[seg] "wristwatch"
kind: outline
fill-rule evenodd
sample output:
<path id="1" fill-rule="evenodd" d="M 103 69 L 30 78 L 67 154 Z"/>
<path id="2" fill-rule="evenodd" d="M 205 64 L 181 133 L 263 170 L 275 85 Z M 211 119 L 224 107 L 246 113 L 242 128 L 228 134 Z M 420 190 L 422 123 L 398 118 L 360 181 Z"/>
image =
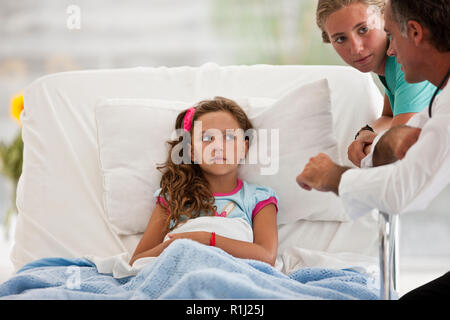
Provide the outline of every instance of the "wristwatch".
<path id="1" fill-rule="evenodd" d="M 367 124 L 367 125 L 359 130 L 355 136 L 355 141 L 359 135 L 361 131 L 366 130 L 373 132 L 375 132 L 374 129 Z"/>

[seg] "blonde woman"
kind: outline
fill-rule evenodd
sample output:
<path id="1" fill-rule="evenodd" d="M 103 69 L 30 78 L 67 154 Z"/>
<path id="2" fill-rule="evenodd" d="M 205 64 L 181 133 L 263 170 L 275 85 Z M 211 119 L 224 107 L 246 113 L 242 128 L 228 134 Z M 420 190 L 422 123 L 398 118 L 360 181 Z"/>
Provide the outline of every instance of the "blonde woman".
<path id="1" fill-rule="evenodd" d="M 415 114 L 427 107 L 436 88 L 428 81 L 412 84 L 406 82 L 401 65 L 395 56 L 391 56 L 388 50 L 389 44 L 389 38 L 384 29 L 384 18 L 385 0 L 319 0 L 316 15 L 317 23 L 322 32 L 322 38 L 325 43 L 330 43 L 342 59 L 349 65 L 364 73 L 373 72 L 378 75 L 385 88 L 384 106 L 381 117 L 370 124 L 362 124 L 361 130 L 356 133 L 354 142 L 348 147 L 348 157 L 357 167 L 361 166 L 361 161 L 370 151 L 371 145 L 377 134 L 394 126 L 405 124 Z"/>

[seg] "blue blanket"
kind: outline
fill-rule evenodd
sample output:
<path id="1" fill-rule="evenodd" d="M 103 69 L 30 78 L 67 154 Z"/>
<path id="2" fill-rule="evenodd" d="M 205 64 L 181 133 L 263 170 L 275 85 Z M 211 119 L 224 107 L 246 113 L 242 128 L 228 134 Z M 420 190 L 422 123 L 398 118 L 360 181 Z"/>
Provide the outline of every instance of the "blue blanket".
<path id="1" fill-rule="evenodd" d="M 180 239 L 172 243 L 154 262 L 147 265 L 135 276 L 117 279 L 108 274 L 99 273 L 94 264 L 84 259 L 45 258 L 26 265 L 11 278 L 0 285 L 0 299 L 6 299 L 366 299 L 378 299 L 379 292 L 372 279 L 356 271 L 315 268 L 304 268 L 287 275 L 278 271 L 268 264 L 259 261 L 235 258 L 218 248 L 206 246 L 187 239 Z"/>

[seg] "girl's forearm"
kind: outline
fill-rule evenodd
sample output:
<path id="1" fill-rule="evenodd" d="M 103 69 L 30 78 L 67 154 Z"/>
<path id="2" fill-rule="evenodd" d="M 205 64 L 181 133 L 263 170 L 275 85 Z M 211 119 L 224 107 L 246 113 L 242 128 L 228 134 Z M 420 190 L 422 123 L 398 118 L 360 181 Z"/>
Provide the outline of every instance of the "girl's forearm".
<path id="1" fill-rule="evenodd" d="M 275 263 L 277 252 L 276 246 L 273 248 L 268 249 L 258 244 L 245 241 L 242 241 L 216 235 L 216 239 L 215 246 L 220 248 L 235 257 L 239 258 L 259 260 L 268 263 L 273 266 Z"/>
<path id="2" fill-rule="evenodd" d="M 270 264 L 273 266 L 275 263 L 277 252 L 277 246 L 275 243 L 272 247 L 267 248 L 259 244 L 243 241 L 233 239 L 217 235 L 215 237 L 215 246 L 220 248 L 233 256 L 238 258 L 259 260 Z M 210 242 L 211 232 L 194 232 L 192 233 L 184 233 L 171 235 L 171 239 L 160 244 L 151 249 L 145 251 L 135 255 L 133 257 L 130 261 L 131 266 L 137 259 L 145 257 L 154 257 L 159 256 L 166 247 L 174 240 L 182 238 L 188 238 L 209 246 Z"/>
<path id="3" fill-rule="evenodd" d="M 170 241 L 171 240 L 164 242 L 163 242 L 152 248 L 142 252 L 134 255 L 130 260 L 129 264 L 132 265 L 138 259 L 146 257 L 155 257 L 159 256 L 162 252 L 168 245 Z"/>

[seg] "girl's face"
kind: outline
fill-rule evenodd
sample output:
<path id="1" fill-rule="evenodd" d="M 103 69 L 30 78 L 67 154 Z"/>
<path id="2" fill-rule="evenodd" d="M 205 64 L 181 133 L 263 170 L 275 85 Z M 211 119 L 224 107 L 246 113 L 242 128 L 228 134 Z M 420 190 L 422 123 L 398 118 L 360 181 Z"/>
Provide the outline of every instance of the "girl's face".
<path id="1" fill-rule="evenodd" d="M 336 51 L 346 63 L 362 72 L 368 72 L 372 71 L 378 74 L 384 74 L 384 65 L 388 43 L 388 39 L 384 27 L 384 18 L 377 6 L 369 6 L 363 3 L 354 3 L 335 12 L 328 17 L 323 27 L 327 33 L 332 45 Z"/>
<path id="2" fill-rule="evenodd" d="M 244 132 L 231 114 L 227 112 L 219 111 L 221 112 L 211 112 L 203 115 L 196 119 L 194 123 L 192 142 L 193 146 L 191 155 L 195 163 L 199 163 L 201 169 L 210 174 L 215 175 L 223 175 L 237 171 L 240 161 L 245 158 L 248 148 L 248 141 L 244 139 Z"/>

